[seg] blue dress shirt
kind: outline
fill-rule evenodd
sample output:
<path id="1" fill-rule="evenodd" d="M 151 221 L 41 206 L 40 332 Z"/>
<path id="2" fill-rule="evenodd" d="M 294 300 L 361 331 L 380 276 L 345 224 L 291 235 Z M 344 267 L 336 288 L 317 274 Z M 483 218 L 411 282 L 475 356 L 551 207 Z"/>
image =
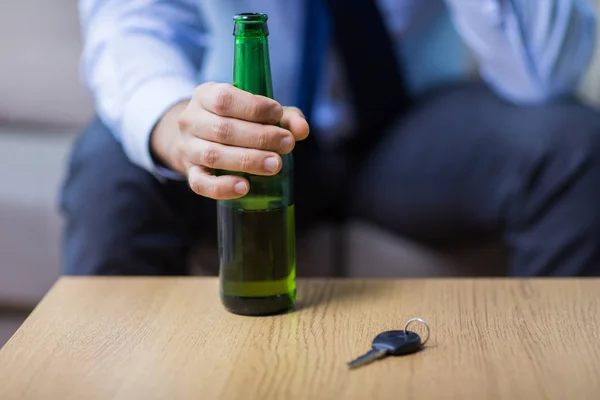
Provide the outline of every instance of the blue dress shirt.
<path id="1" fill-rule="evenodd" d="M 199 83 L 208 81 L 231 82 L 233 61 L 232 15 L 242 12 L 262 12 L 269 15 L 270 44 L 275 99 L 284 105 L 294 105 L 300 65 L 304 21 L 302 0 L 81 0 L 79 5 L 84 41 L 82 60 L 82 77 L 94 96 L 97 113 L 119 141 L 132 162 L 162 178 L 171 175 L 154 164 L 149 151 L 149 135 L 161 115 L 176 102 L 189 98 Z M 548 101 L 573 92 L 589 64 L 595 43 L 595 13 L 587 0 L 376 0 L 384 14 L 386 24 L 397 40 L 397 53 L 402 62 L 410 90 L 417 94 L 437 84 L 467 77 L 471 69 L 471 56 L 475 61 L 480 75 L 503 99 L 518 104 L 531 104 Z M 314 109 L 315 123 L 331 136 L 342 135 L 352 120 L 352 113 L 344 95 L 344 84 L 340 81 L 335 51 L 328 51 Z M 330 137 L 324 136 L 318 139 L 326 142 Z"/>

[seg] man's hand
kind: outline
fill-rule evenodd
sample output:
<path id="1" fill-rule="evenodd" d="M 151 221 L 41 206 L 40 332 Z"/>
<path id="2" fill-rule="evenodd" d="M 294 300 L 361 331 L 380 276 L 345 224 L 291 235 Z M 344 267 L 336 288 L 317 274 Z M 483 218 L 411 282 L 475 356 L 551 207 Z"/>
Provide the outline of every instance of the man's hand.
<path id="1" fill-rule="evenodd" d="M 164 165 L 186 176 L 192 190 L 200 195 L 218 200 L 240 198 L 249 191 L 249 182 L 242 177 L 230 175 L 215 176 L 213 170 L 218 169 L 242 172 L 258 175 L 273 175 L 278 173 L 282 166 L 281 154 L 292 152 L 296 141 L 305 139 L 309 133 L 309 127 L 301 111 L 293 107 L 283 107 L 275 101 L 266 97 L 254 95 L 228 84 L 206 83 L 198 86 L 191 100 L 179 103 L 165 113 L 151 134 L 150 143 L 152 153 Z M 274 126 L 278 121 L 282 127 Z"/>

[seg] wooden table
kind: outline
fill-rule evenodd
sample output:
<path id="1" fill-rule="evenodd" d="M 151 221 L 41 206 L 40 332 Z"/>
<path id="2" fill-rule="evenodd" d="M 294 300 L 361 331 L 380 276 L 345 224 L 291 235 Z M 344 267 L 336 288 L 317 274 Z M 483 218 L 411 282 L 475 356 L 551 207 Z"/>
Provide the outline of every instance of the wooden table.
<path id="1" fill-rule="evenodd" d="M 0 353 L 0 399 L 320 399 L 600 399 L 600 280 L 453 280 L 312 280 L 299 282 L 299 310 L 285 315 L 259 318 L 238 316 L 225 312 L 219 301 L 218 282 L 212 278 L 61 278 Z M 422 352 L 403 357 L 389 357 L 355 370 L 348 370 L 346 362 L 370 348 L 370 340 L 380 331 L 403 328 L 405 320 L 418 315 L 431 324 L 431 340 Z"/>

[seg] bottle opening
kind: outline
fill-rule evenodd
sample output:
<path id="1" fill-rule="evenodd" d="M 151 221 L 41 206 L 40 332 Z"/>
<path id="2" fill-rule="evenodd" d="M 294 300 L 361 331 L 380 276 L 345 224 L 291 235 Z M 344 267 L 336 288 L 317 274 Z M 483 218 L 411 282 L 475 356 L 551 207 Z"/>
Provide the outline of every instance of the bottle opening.
<path id="1" fill-rule="evenodd" d="M 234 36 L 239 37 L 246 37 L 248 38 L 253 37 L 268 36 L 269 34 L 267 22 L 268 18 L 267 14 L 261 13 L 243 13 L 239 14 L 236 14 L 233 18 L 235 22 L 234 25 Z"/>
<path id="2" fill-rule="evenodd" d="M 263 23 L 267 21 L 268 20 L 268 16 L 266 14 L 262 13 L 241 13 L 236 15 L 235 15 L 233 19 L 237 22 L 259 22 Z"/>

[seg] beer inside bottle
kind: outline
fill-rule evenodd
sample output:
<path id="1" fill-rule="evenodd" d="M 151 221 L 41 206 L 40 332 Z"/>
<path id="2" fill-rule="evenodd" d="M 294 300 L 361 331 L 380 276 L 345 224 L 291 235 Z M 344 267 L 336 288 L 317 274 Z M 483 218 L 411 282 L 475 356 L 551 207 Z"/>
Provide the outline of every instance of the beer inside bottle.
<path id="1" fill-rule="evenodd" d="M 247 315 L 267 315 L 283 312 L 294 306 L 296 291 L 296 267 L 293 182 L 293 157 L 291 153 L 282 156 L 282 169 L 276 176 L 259 176 L 227 171 L 217 171 L 218 174 L 234 174 L 244 176 L 250 183 L 250 192 L 241 199 L 217 201 L 220 269 L 220 289 L 222 302 L 230 312 Z M 233 85 L 248 92 L 273 98 L 268 41 L 267 15 L 253 13 L 234 15 L 234 62 Z"/>

